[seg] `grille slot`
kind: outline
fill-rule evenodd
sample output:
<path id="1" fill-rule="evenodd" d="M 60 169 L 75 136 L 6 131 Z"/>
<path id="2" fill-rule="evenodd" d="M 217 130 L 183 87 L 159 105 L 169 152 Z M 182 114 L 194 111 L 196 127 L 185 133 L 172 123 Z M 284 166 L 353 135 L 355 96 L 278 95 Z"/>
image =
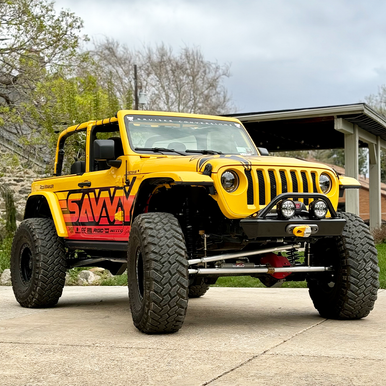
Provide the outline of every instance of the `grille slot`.
<path id="1" fill-rule="evenodd" d="M 317 188 L 316 179 L 316 173 L 312 172 L 311 174 L 313 183 L 313 192 L 316 193 L 318 192 Z"/>
<path id="2" fill-rule="evenodd" d="M 303 192 L 309 192 L 308 187 L 308 182 L 307 177 L 305 172 L 301 172 L 301 175 L 303 183 Z M 309 203 L 309 199 L 304 199 L 305 206 L 306 205 L 310 204 Z"/>
<path id="3" fill-rule="evenodd" d="M 263 173 L 261 170 L 257 170 L 258 183 L 259 195 L 259 205 L 264 205 L 266 204 L 265 187 L 265 182 Z"/>
<path id="4" fill-rule="evenodd" d="M 292 171 L 290 172 L 293 186 L 293 192 L 297 192 L 299 191 L 298 188 L 298 182 L 296 174 L 294 171 Z"/>
<path id="5" fill-rule="evenodd" d="M 280 172 L 280 176 L 282 185 L 282 193 L 284 193 L 288 192 L 287 180 L 286 176 L 285 171 L 281 170 Z"/>
<path id="6" fill-rule="evenodd" d="M 273 199 L 277 196 L 277 192 L 276 181 L 275 174 L 273 170 L 269 170 L 270 186 L 271 196 L 271 200 Z"/>
<path id="7" fill-rule="evenodd" d="M 248 182 L 247 197 L 247 204 L 249 205 L 253 205 L 254 203 L 254 192 L 253 181 L 251 173 L 251 170 L 245 170 L 245 174 L 247 178 Z"/>

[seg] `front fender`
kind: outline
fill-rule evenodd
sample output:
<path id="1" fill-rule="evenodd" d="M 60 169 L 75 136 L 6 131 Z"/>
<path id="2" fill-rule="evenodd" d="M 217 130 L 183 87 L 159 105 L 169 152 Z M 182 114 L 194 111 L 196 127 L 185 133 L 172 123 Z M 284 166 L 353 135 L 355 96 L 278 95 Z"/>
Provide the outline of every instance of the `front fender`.
<path id="1" fill-rule="evenodd" d="M 49 192 L 39 191 L 30 194 L 27 200 L 24 219 L 35 217 L 42 217 L 42 213 L 40 208 L 47 208 L 54 222 L 58 236 L 61 237 L 68 237 L 68 234 L 62 211 L 60 207 L 59 201 L 57 197 L 53 192 Z"/>
<path id="2" fill-rule="evenodd" d="M 361 188 L 361 185 L 359 181 L 352 177 L 342 176 L 340 174 L 339 179 L 339 188 L 341 191 L 347 189 L 357 189 Z"/>

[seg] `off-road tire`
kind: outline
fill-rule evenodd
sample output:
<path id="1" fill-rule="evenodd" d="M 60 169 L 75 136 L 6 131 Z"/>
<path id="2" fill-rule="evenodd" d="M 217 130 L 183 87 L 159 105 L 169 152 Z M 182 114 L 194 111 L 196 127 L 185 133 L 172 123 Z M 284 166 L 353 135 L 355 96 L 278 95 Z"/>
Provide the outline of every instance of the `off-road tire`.
<path id="1" fill-rule="evenodd" d="M 130 307 L 134 324 L 140 331 L 149 334 L 172 333 L 176 332 L 183 326 L 188 304 L 188 265 L 186 248 L 183 234 L 177 219 L 169 213 L 146 213 L 138 216 L 132 225 L 128 247 L 128 279 Z"/>
<path id="2" fill-rule="evenodd" d="M 198 298 L 204 295 L 208 290 L 210 286 L 206 283 L 204 278 L 199 278 L 199 277 L 194 279 L 192 284 L 189 285 L 189 290 L 188 294 L 189 298 Z"/>
<path id="3" fill-rule="evenodd" d="M 65 282 L 66 267 L 65 252 L 63 241 L 57 234 L 54 223 L 51 219 L 43 218 L 31 218 L 23 221 L 18 228 L 14 237 L 11 252 L 11 278 L 14 292 L 16 299 L 22 307 L 35 308 L 51 307 L 56 304 L 61 296 Z"/>
<path id="4" fill-rule="evenodd" d="M 315 307 L 322 317 L 334 319 L 359 319 L 367 316 L 373 308 L 377 298 L 379 271 L 377 253 L 373 238 L 367 225 L 356 215 L 349 213 L 338 213 L 339 217 L 347 220 L 341 237 L 321 240 L 311 247 L 315 265 L 332 265 L 334 269 L 334 274 L 326 273 L 318 276 L 315 274 L 308 279 L 309 293 Z"/>

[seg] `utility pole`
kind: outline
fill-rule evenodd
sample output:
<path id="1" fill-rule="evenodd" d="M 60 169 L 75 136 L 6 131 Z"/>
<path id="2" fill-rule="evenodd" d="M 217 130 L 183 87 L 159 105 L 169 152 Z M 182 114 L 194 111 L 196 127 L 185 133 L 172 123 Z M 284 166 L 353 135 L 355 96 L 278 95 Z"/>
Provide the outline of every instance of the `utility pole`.
<path id="1" fill-rule="evenodd" d="M 134 109 L 137 110 L 138 110 L 139 106 L 138 89 L 138 80 L 137 69 L 137 65 L 134 65 Z"/>

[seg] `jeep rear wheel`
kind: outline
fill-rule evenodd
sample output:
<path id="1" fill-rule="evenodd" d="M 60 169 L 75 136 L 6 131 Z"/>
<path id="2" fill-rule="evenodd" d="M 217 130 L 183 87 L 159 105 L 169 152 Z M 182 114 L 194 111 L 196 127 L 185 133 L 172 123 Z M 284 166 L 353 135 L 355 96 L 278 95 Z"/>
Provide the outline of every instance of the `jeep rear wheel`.
<path id="1" fill-rule="evenodd" d="M 177 331 L 181 328 L 185 318 L 188 302 L 188 268 L 187 255 L 183 233 L 176 218 L 172 215 L 167 213 L 147 213 L 138 216 L 135 220 L 131 229 L 128 250 L 128 278 L 130 307 L 134 324 L 140 331 L 150 334 L 165 333 L 172 333 Z"/>
<path id="2" fill-rule="evenodd" d="M 58 301 L 62 293 L 65 282 L 66 267 L 65 252 L 63 242 L 57 235 L 54 223 L 51 219 L 41 218 L 32 218 L 23 221 L 20 225 L 15 234 L 12 246 L 11 257 L 11 276 L 14 293 L 17 301 L 24 307 L 34 308 L 54 306 Z"/>
<path id="3" fill-rule="evenodd" d="M 338 213 L 339 217 L 347 219 L 341 238 L 321 240 L 311 247 L 316 265 L 332 265 L 335 272 L 311 276 L 308 280 L 309 293 L 315 307 L 322 317 L 336 319 L 359 319 L 367 316 L 373 308 L 377 297 L 379 269 L 378 267 L 377 252 L 369 229 L 359 217 L 350 213 Z"/>
<path id="4" fill-rule="evenodd" d="M 189 298 L 198 298 L 204 295 L 208 290 L 210 286 L 206 283 L 204 278 L 195 278 L 192 283 L 192 284 L 189 285 L 189 290 L 188 294 Z"/>

